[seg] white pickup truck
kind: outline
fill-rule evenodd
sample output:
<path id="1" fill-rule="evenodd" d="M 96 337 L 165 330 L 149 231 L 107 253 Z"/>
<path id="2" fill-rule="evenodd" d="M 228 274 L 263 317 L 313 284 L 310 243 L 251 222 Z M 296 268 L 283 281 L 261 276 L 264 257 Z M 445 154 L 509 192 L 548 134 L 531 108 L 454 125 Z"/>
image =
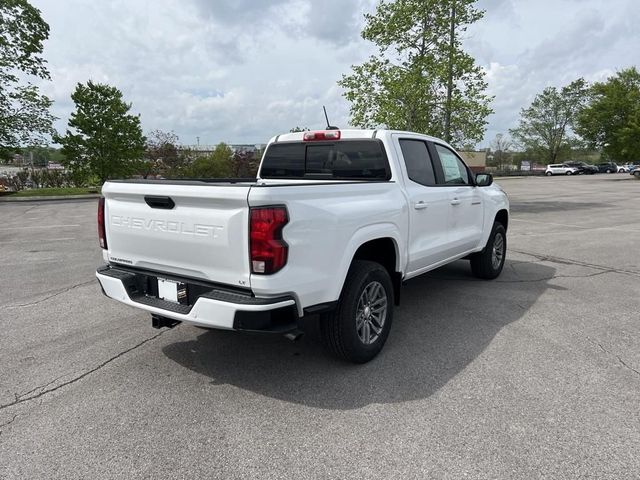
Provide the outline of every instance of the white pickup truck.
<path id="1" fill-rule="evenodd" d="M 415 133 L 385 130 L 328 130 L 282 134 L 269 140 L 256 180 L 136 180 L 108 181 L 103 186 L 98 213 L 99 239 L 107 264 L 96 271 L 105 296 L 151 313 L 154 328 L 172 327 L 181 322 L 209 328 L 285 333 L 298 332 L 298 322 L 303 316 L 320 314 L 320 328 L 326 344 L 334 354 L 358 364 L 372 359 L 381 350 L 390 332 L 394 305 L 399 304 L 402 282 L 461 258 L 469 259 L 474 275 L 491 280 L 500 274 L 505 261 L 509 206 L 507 196 L 488 174 L 474 175 L 450 146 L 438 139 Z"/>

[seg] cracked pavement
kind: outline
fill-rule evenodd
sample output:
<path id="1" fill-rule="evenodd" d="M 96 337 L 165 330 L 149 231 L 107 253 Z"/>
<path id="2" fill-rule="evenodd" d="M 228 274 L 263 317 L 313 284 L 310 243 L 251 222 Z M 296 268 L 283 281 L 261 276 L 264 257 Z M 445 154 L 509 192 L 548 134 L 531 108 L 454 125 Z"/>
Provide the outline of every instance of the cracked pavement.
<path id="1" fill-rule="evenodd" d="M 492 283 L 474 279 L 464 260 L 407 283 L 387 346 L 378 359 L 364 366 L 346 365 L 326 355 L 318 344 L 317 319 L 305 319 L 306 336 L 297 343 L 278 337 L 203 330 L 186 326 L 160 331 L 152 330 L 147 315 L 103 298 L 93 274 L 102 261 L 96 238 L 95 200 L 0 205 L 0 478 L 418 478 L 635 478 L 640 476 L 640 227 L 640 183 L 623 174 L 499 180 L 510 196 L 512 207 L 507 264 L 502 276 Z"/>

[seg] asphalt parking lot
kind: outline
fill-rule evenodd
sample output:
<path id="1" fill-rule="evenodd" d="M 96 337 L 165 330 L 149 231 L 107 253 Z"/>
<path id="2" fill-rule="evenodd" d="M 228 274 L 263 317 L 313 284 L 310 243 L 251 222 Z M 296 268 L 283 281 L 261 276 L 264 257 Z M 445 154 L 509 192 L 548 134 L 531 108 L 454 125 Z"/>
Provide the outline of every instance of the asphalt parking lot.
<path id="1" fill-rule="evenodd" d="M 311 320 L 306 337 L 295 343 L 284 338 L 203 330 L 183 325 L 173 330 L 153 331 L 147 315 L 103 298 L 93 273 L 102 260 L 96 237 L 95 201 L 0 203 L 0 479 L 73 478 L 454 478 L 640 478 L 640 182 L 622 174 L 572 177 L 506 179 L 499 182 L 510 195 L 512 206 L 507 264 L 501 278 L 490 283 L 472 278 L 464 260 L 407 283 L 388 343 L 379 358 L 364 366 L 347 365 L 324 353 Z"/>

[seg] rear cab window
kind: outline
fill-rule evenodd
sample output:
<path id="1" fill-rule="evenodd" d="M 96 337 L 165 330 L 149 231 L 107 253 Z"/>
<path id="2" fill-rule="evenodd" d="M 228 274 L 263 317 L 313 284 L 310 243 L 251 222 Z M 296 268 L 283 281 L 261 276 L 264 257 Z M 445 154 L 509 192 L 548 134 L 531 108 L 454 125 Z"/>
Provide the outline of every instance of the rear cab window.
<path id="1" fill-rule="evenodd" d="M 379 181 L 383 181 L 391 179 L 391 171 L 385 150 L 381 141 L 376 139 L 362 139 L 355 140 L 346 139 L 334 141 L 294 142 L 273 143 L 268 147 L 263 160 L 260 172 L 260 178 L 267 179 L 312 179 Z"/>

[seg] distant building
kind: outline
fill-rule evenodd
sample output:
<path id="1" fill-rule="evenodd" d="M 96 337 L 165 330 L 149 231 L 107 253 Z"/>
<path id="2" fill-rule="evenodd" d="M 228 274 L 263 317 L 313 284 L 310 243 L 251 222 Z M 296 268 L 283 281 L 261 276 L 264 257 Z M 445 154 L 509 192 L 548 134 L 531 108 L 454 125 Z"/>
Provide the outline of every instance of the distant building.
<path id="1" fill-rule="evenodd" d="M 16 166 L 21 167 L 26 165 L 27 164 L 27 160 L 23 155 L 19 154 L 14 154 L 12 158 L 12 162 L 14 166 Z"/>
<path id="2" fill-rule="evenodd" d="M 49 161 L 47 165 L 47 170 L 65 170 L 65 167 L 59 163 Z"/>
<path id="3" fill-rule="evenodd" d="M 234 152 L 234 153 L 239 151 L 254 152 L 265 148 L 267 146 L 264 144 L 237 144 L 233 145 L 229 145 L 229 146 Z"/>
<path id="4" fill-rule="evenodd" d="M 486 168 L 487 156 L 487 151 L 460 151 L 459 153 L 465 162 L 471 169 L 474 173 L 484 172 Z"/>

